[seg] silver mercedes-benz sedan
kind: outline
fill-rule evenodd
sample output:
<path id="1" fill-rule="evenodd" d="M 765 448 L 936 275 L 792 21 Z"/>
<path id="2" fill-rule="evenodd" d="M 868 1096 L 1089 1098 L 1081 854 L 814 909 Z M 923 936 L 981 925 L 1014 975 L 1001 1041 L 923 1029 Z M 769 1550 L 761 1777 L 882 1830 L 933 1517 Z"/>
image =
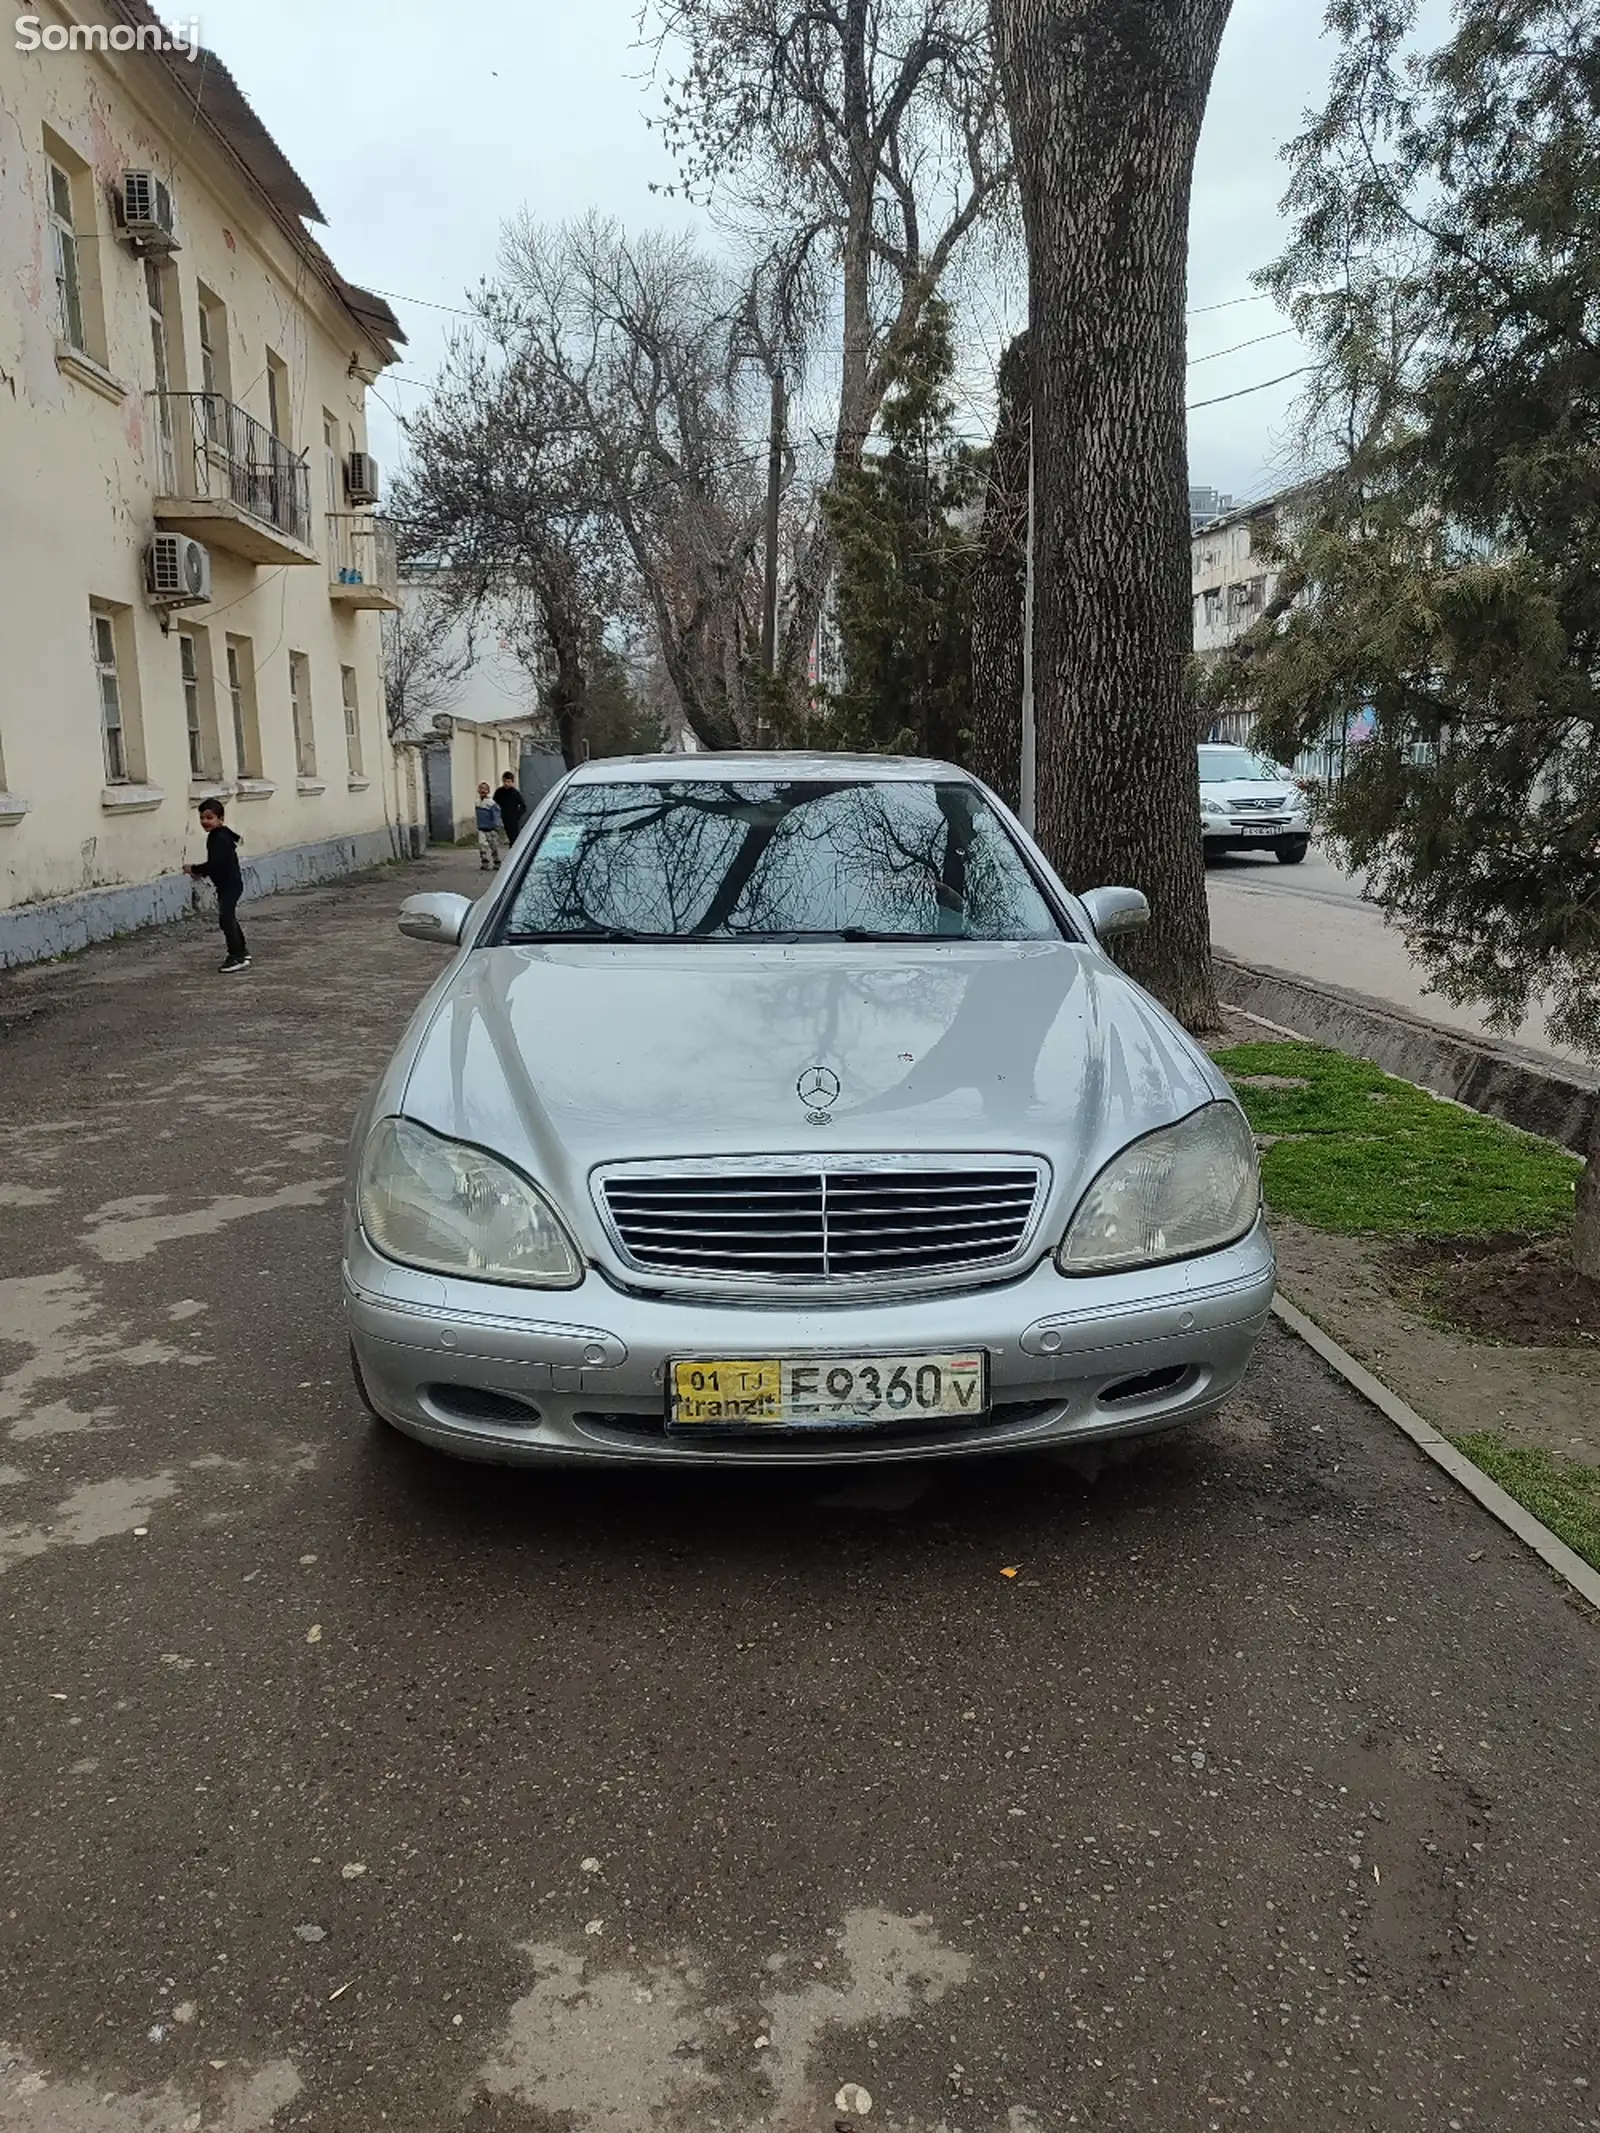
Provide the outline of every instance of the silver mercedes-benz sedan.
<path id="1" fill-rule="evenodd" d="M 733 754 L 601 761 L 574 771 L 534 810 L 503 873 L 479 901 L 433 893 L 404 903 L 401 931 L 453 950 L 358 1120 L 352 1153 L 343 1278 L 358 1386 L 374 1413 L 406 1434 L 465 1457 L 520 1463 L 766 1465 L 899 1460 L 1066 1446 L 1164 1431 L 1211 1414 L 1242 1377 L 1275 1286 L 1251 1131 L 1216 1066 L 1100 945 L 1149 916 L 1137 891 L 1067 892 L 1016 820 L 968 773 L 941 763 L 839 755 Z"/>

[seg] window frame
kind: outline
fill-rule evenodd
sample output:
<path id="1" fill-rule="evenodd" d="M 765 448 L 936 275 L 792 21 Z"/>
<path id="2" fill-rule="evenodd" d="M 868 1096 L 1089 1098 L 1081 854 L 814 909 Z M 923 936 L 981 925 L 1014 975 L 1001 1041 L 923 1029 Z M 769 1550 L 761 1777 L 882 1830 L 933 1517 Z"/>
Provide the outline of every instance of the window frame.
<path id="1" fill-rule="evenodd" d="M 48 147 L 46 151 L 47 213 L 52 235 L 52 249 L 57 296 L 56 305 L 57 330 L 62 341 L 76 352 L 93 359 L 86 327 L 83 281 L 72 173 Z M 64 211 L 58 201 L 58 183 L 66 203 Z"/>
<path id="2" fill-rule="evenodd" d="M 253 642 L 249 637 L 229 633 L 225 639 L 225 672 L 236 761 L 236 776 L 240 783 L 265 782 L 260 734 L 257 671 Z"/>
<path id="3" fill-rule="evenodd" d="M 326 506 L 329 515 L 337 516 L 343 510 L 342 466 L 339 419 L 324 408 L 322 417 Z"/>
<path id="4" fill-rule="evenodd" d="M 298 778 L 315 780 L 318 776 L 314 712 L 310 656 L 303 651 L 289 650 L 288 657 L 289 694 L 291 727 Z"/>
<path id="5" fill-rule="evenodd" d="M 291 418 L 292 406 L 289 369 L 286 361 L 269 347 L 265 355 L 265 378 L 268 414 L 267 427 L 273 439 L 287 450 L 292 450 Z"/>
<path id="6" fill-rule="evenodd" d="M 180 692 L 184 702 L 191 779 L 201 779 L 207 776 L 205 735 L 200 693 L 198 653 L 195 637 L 190 631 L 178 630 L 176 634 L 179 648 Z"/>
<path id="7" fill-rule="evenodd" d="M 128 726 L 114 612 L 100 607 L 91 607 L 91 642 L 101 734 L 102 765 L 107 785 L 134 784 L 128 742 Z M 115 718 L 106 715 L 114 708 Z"/>
<path id="8" fill-rule="evenodd" d="M 353 666 L 341 665 L 341 696 L 345 730 L 348 775 L 353 778 L 365 777 L 360 729 L 360 704 L 357 671 Z"/>

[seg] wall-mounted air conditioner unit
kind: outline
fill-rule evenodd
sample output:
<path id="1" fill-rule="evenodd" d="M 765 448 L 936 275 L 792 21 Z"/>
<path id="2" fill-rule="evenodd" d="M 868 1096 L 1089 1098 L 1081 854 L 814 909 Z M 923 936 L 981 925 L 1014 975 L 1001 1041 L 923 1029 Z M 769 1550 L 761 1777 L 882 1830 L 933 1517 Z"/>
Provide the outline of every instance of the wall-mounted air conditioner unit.
<path id="1" fill-rule="evenodd" d="M 356 505 L 375 505 L 379 499 L 379 469 L 376 461 L 368 452 L 352 451 L 348 456 L 346 467 L 346 491 L 349 502 Z"/>
<path id="2" fill-rule="evenodd" d="M 183 534 L 157 533 L 146 552 L 146 589 L 152 604 L 165 608 L 205 604 L 212 598 L 210 551 L 200 542 Z"/>
<path id="3" fill-rule="evenodd" d="M 129 169 L 123 172 L 121 186 L 116 192 L 118 232 L 140 253 L 169 253 L 179 249 L 176 238 L 172 198 L 168 186 L 150 171 Z"/>

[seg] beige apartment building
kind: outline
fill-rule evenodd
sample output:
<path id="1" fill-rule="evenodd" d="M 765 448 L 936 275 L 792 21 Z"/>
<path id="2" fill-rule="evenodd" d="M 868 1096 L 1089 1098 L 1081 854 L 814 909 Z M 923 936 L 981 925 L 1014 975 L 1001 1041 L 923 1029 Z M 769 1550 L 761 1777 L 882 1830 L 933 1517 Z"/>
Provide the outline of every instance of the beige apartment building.
<path id="1" fill-rule="evenodd" d="M 1203 659 L 1228 648 L 1259 619 L 1277 593 L 1279 573 L 1276 564 L 1263 552 L 1275 530 L 1293 529 L 1297 504 L 1309 494 L 1308 485 L 1300 484 L 1253 503 L 1232 507 L 1217 517 L 1192 524 L 1191 549 L 1194 650 Z M 1215 492 L 1191 491 L 1191 498 Z"/>
<path id="2" fill-rule="evenodd" d="M 255 893 L 335 874 L 408 847 L 386 728 L 378 642 L 382 612 L 396 607 L 394 559 L 366 437 L 365 393 L 404 339 L 387 304 L 345 281 L 305 225 L 323 220 L 315 201 L 215 56 L 178 47 L 140 0 L 39 0 L 31 36 L 0 39 L 0 968 L 181 914 L 195 895 L 181 869 L 202 854 L 195 801 L 224 795 Z"/>

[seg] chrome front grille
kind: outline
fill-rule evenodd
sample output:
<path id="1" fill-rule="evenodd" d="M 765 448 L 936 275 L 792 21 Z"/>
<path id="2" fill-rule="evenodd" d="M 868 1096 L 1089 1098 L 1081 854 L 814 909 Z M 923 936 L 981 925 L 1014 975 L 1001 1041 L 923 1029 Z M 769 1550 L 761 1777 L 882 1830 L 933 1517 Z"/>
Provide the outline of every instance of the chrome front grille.
<path id="1" fill-rule="evenodd" d="M 957 1158 L 922 1166 L 841 1158 L 825 1163 L 707 1163 L 614 1169 L 600 1179 L 600 1197 L 613 1236 L 626 1262 L 642 1272 L 776 1287 L 830 1283 L 910 1284 L 930 1276 L 1001 1266 L 1020 1257 L 1030 1238 L 1046 1182 L 1042 1165 L 1018 1158 L 991 1163 Z"/>
<path id="2" fill-rule="evenodd" d="M 1280 797 L 1267 798 L 1243 797 L 1232 800 L 1229 805 L 1233 812 L 1281 812 L 1287 807 L 1287 801 Z"/>

